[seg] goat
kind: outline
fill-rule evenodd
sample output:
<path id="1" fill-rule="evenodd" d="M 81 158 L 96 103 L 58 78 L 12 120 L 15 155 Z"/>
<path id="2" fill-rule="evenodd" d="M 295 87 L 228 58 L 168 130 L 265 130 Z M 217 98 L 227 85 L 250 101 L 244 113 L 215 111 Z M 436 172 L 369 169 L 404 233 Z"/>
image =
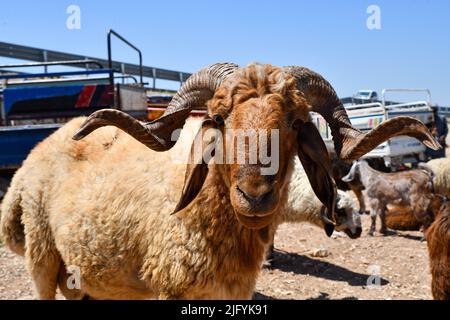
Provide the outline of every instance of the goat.
<path id="1" fill-rule="evenodd" d="M 365 188 L 371 209 L 371 223 L 369 235 L 373 236 L 376 226 L 376 217 L 379 216 L 381 221 L 380 233 L 387 234 L 386 215 L 389 205 L 393 205 L 410 208 L 417 220 L 421 222 L 426 230 L 433 220 L 432 203 L 434 195 L 432 188 L 432 176 L 429 171 L 421 170 L 413 170 L 402 172 L 386 173 L 380 172 L 370 167 L 366 160 L 359 160 L 354 163 L 349 173 L 342 180 L 347 183 L 358 179 Z"/>
<path id="2" fill-rule="evenodd" d="M 406 117 L 389 120 L 366 134 L 352 127 L 344 108 L 330 84 L 317 73 L 302 67 L 277 67 L 255 63 L 243 68 L 226 63 L 209 66 L 192 75 L 176 94 L 162 116 L 154 121 L 145 124 L 118 110 L 107 109 L 94 112 L 73 136 L 76 141 L 68 140 L 80 120 L 75 120 L 55 133 L 36 147 L 16 174 L 2 204 L 0 227 L 6 243 L 13 251 L 24 255 L 40 299 L 53 299 L 57 285 L 64 285 L 65 266 L 77 266 L 81 281 L 81 289 L 73 295 L 62 289 L 66 296 L 82 297 L 87 296 L 98 299 L 135 299 L 156 297 L 162 299 L 251 299 L 257 277 L 274 230 L 274 223 L 287 202 L 287 185 L 293 169 L 293 159 L 296 154 L 300 158 L 313 190 L 327 208 L 328 218 L 333 221 L 336 189 L 331 176 L 331 164 L 325 145 L 316 127 L 308 121 L 310 110 L 320 113 L 330 125 L 338 156 L 348 161 L 358 158 L 392 136 L 412 135 L 433 148 L 439 148 L 421 121 Z M 169 151 L 188 126 L 186 122 L 191 110 L 205 105 L 208 111 L 193 141 L 200 137 L 200 161 L 190 161 L 183 171 L 173 162 Z M 237 153 L 227 150 L 237 140 L 236 135 L 226 135 L 227 129 L 235 132 L 240 129 L 255 129 L 258 138 L 265 135 L 269 138 L 268 144 L 261 140 L 254 144 L 259 155 L 270 146 L 272 157 L 269 162 L 250 163 L 251 149 L 247 140 L 242 151 L 245 161 L 240 164 Z M 196 146 L 180 141 L 178 148 L 189 150 L 189 159 L 196 159 L 199 154 Z M 265 171 L 273 166 L 279 169 L 269 173 Z M 226 147 L 219 153 L 221 142 Z M 123 131 L 111 128 L 99 127 L 115 126 Z M 180 181 L 184 175 L 184 186 Z"/>
<path id="3" fill-rule="evenodd" d="M 432 294 L 434 299 L 439 300 L 450 300 L 450 202 L 445 202 L 440 209 L 435 220 L 428 230 L 426 235 L 429 254 L 430 266 L 432 277 Z"/>

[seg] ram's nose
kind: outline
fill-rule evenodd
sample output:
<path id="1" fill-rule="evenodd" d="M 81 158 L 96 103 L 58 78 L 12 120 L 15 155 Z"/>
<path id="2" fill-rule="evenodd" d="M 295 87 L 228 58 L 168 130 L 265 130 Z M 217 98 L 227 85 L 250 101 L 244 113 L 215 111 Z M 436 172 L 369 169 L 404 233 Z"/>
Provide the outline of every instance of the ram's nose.
<path id="1" fill-rule="evenodd" d="M 236 192 L 241 199 L 241 203 L 247 208 L 243 214 L 247 214 L 250 216 L 264 216 L 271 213 L 274 209 L 277 202 L 277 198 L 273 183 L 271 179 L 257 178 L 258 179 L 244 179 L 238 182 L 236 188 Z"/>
<path id="2" fill-rule="evenodd" d="M 273 193 L 273 186 L 266 183 L 257 185 L 249 184 L 244 182 L 237 185 L 238 192 L 240 192 L 245 199 L 253 206 L 260 206 L 267 202 L 271 200 L 271 197 Z"/>
<path id="3" fill-rule="evenodd" d="M 261 217 L 272 213 L 278 202 L 278 196 L 276 178 L 275 176 L 266 175 L 262 175 L 260 171 L 260 167 L 251 165 L 253 166 L 242 166 L 239 170 L 236 177 L 236 183 L 232 192 L 232 198 L 235 207 L 240 213 L 249 217 Z"/>

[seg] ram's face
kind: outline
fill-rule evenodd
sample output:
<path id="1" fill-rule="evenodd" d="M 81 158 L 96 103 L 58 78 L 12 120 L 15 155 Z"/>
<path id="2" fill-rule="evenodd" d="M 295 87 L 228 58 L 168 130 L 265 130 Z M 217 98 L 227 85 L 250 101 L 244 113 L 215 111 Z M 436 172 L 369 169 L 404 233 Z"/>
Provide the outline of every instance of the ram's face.
<path id="1" fill-rule="evenodd" d="M 361 218 L 359 212 L 352 207 L 346 206 L 342 207 L 339 203 L 338 199 L 338 207 L 335 212 L 335 224 L 336 222 L 335 230 L 346 233 L 351 239 L 355 239 L 360 237 L 362 232 Z"/>
<path id="2" fill-rule="evenodd" d="M 221 130 L 224 142 L 224 165 L 217 166 L 229 188 L 231 203 L 235 211 L 237 218 L 244 226 L 254 229 L 260 229 L 272 223 L 279 206 L 286 194 L 284 190 L 292 161 L 290 161 L 296 152 L 297 135 L 292 126 L 296 119 L 306 120 L 308 113 L 306 105 L 304 110 L 297 108 L 292 101 L 292 97 L 286 89 L 286 82 L 281 73 L 265 69 L 259 71 L 259 77 L 253 74 L 241 75 L 244 80 L 233 86 L 219 90 L 209 105 L 209 113 L 212 118 L 222 123 Z"/>

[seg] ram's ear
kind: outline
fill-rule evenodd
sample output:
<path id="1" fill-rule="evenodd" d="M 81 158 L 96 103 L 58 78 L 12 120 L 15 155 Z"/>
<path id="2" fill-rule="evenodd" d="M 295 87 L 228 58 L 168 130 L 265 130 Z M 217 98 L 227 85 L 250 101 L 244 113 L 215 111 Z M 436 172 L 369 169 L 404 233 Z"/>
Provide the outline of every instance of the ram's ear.
<path id="1" fill-rule="evenodd" d="M 321 209 L 320 213 L 320 217 L 322 221 L 323 227 L 325 232 L 328 237 L 331 237 L 333 233 L 335 228 L 335 224 L 328 218 L 328 210 L 324 205 Z"/>
<path id="2" fill-rule="evenodd" d="M 330 237 L 331 237 L 334 232 L 334 229 L 335 227 L 333 223 L 325 223 L 324 226 L 324 230 L 327 236 Z"/>
<path id="3" fill-rule="evenodd" d="M 210 143 L 215 139 L 211 135 L 211 131 L 207 131 L 216 128 L 216 124 L 210 119 L 205 119 L 202 123 L 201 128 L 199 129 L 191 147 L 188 163 L 186 169 L 184 185 L 180 199 L 173 213 L 175 213 L 185 208 L 193 201 L 200 191 L 208 173 L 208 164 L 204 160 L 214 156 L 214 149 L 215 143 Z M 201 149 L 197 148 L 201 144 Z"/>
<path id="4" fill-rule="evenodd" d="M 297 138 L 298 150 L 298 155 L 301 162 L 306 173 L 313 190 L 320 201 L 324 204 L 327 209 L 327 218 L 334 221 L 334 212 L 336 197 L 336 186 L 331 174 L 331 161 L 325 145 L 317 129 L 313 123 L 297 120 L 294 126 L 298 132 Z M 326 233 L 328 234 L 330 230 Z"/>

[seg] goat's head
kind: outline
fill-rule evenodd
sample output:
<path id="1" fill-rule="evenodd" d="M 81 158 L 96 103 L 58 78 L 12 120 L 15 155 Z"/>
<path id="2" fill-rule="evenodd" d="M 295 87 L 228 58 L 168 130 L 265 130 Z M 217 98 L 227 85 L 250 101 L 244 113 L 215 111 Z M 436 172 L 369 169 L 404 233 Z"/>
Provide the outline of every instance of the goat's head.
<path id="1" fill-rule="evenodd" d="M 217 167 L 230 191 L 230 199 L 239 221 L 249 228 L 260 229 L 271 223 L 284 187 L 292 156 L 297 152 L 315 193 L 328 210 L 330 219 L 334 217 L 336 190 L 331 174 L 331 163 L 325 146 L 316 127 L 308 121 L 310 110 L 320 113 L 330 125 L 337 155 L 346 160 L 353 160 L 371 150 L 390 137 L 398 135 L 410 135 L 419 139 L 432 148 L 438 148 L 437 144 L 421 122 L 412 118 L 400 117 L 388 121 L 365 135 L 352 127 L 344 108 L 330 84 L 319 75 L 306 68 L 294 67 L 277 68 L 269 65 L 253 64 L 241 69 L 236 65 L 227 63 L 211 65 L 192 75 L 173 98 L 162 117 L 152 122 L 144 124 L 117 110 L 100 110 L 91 115 L 73 138 L 80 139 L 101 126 L 112 125 L 119 127 L 155 151 L 167 151 L 177 142 L 172 133 L 182 127 L 191 110 L 207 105 L 208 113 L 199 132 L 202 137 L 210 128 L 221 133 L 226 146 L 236 139 L 236 129 L 253 130 L 258 138 L 263 134 L 268 138 L 265 144 L 258 139 L 253 151 L 269 147 L 274 130 L 278 133 L 278 147 L 275 151 L 279 160 L 278 171 L 267 174 L 261 172 L 269 165 L 260 161 L 252 164 L 249 160 L 251 156 L 249 142 L 244 143 L 244 160 L 241 164 L 234 155 L 231 163 L 221 164 Z M 208 162 L 188 164 L 183 194 L 176 210 L 180 210 L 187 206 L 199 192 L 208 173 Z M 234 130 L 231 136 L 224 134 L 227 129 Z M 203 151 L 211 154 L 211 149 L 206 146 Z M 224 157 L 230 159 L 226 149 Z"/>
<path id="2" fill-rule="evenodd" d="M 368 163 L 363 160 L 357 160 L 359 161 L 354 161 L 354 162 L 349 171 L 343 178 L 342 176 L 342 181 L 346 182 L 347 183 L 360 183 L 361 181 L 361 164 L 364 163 L 364 164 Z"/>

